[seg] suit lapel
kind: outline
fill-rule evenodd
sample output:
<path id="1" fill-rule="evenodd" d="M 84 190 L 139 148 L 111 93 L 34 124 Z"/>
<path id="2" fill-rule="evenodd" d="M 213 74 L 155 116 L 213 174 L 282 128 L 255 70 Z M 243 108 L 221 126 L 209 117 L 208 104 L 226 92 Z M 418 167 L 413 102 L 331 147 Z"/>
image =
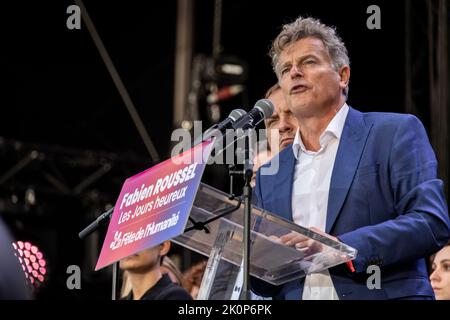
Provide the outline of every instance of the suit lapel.
<path id="1" fill-rule="evenodd" d="M 278 174 L 274 175 L 274 178 L 271 198 L 274 199 L 273 208 L 274 211 L 284 218 L 292 221 L 292 191 L 293 179 L 295 164 L 295 158 L 293 154 L 292 145 L 289 145 L 286 149 L 279 153 L 280 165 Z"/>
<path id="2" fill-rule="evenodd" d="M 367 125 L 364 121 L 362 113 L 350 108 L 344 127 L 336 156 L 331 179 L 330 186 L 328 204 L 326 227 L 326 233 L 330 232 L 338 216 L 350 188 L 356 171 L 369 133 L 372 125 Z"/>

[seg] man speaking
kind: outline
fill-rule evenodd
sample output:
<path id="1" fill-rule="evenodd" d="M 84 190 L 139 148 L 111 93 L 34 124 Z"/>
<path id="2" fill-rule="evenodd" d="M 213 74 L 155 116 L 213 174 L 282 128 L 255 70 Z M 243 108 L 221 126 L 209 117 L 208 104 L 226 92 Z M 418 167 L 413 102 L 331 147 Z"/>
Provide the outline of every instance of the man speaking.
<path id="1" fill-rule="evenodd" d="M 415 116 L 389 113 L 362 113 L 346 105 L 350 75 L 349 60 L 346 47 L 333 28 L 325 25 L 316 19 L 299 17 L 296 21 L 284 26 L 272 44 L 271 55 L 274 69 L 290 109 L 297 119 L 299 127 L 293 144 L 279 153 L 280 170 L 274 175 L 263 175 L 258 171 L 256 191 L 259 206 L 297 224 L 320 231 L 358 250 L 358 255 L 349 268 L 343 265 L 276 287 L 254 280 L 253 289 L 256 293 L 282 299 L 434 299 L 433 291 L 427 278 L 425 257 L 440 249 L 450 238 L 450 224 L 443 189 L 443 182 L 437 178 L 437 161 L 422 124 Z M 381 288 L 371 290 L 366 286 L 367 268 L 371 265 L 378 265 L 381 271 Z M 298 245 L 294 239 L 283 238 L 285 245 Z"/>

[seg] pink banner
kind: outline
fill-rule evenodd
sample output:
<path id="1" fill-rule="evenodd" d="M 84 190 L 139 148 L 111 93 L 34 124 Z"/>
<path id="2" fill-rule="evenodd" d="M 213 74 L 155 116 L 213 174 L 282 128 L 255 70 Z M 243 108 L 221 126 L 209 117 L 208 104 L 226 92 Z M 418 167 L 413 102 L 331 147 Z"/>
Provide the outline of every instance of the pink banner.
<path id="1" fill-rule="evenodd" d="M 207 141 L 181 154 L 127 179 L 123 186 L 115 207 L 95 270 L 98 270 L 123 258 L 158 244 L 182 234 L 185 228 L 205 166 L 211 152 L 213 144 L 211 141 Z"/>

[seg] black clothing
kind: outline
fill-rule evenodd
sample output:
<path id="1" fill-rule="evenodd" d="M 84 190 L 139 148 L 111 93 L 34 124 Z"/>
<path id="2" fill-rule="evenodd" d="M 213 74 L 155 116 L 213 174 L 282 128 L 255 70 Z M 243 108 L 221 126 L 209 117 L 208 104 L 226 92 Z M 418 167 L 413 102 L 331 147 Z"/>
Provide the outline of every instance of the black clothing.
<path id="1" fill-rule="evenodd" d="M 140 300 L 193 300 L 190 294 L 183 288 L 173 283 L 168 275 L 164 274 L 158 281 L 155 285 L 146 291 Z M 126 300 L 133 300 L 133 292 L 131 291 L 129 295 L 124 298 Z"/>

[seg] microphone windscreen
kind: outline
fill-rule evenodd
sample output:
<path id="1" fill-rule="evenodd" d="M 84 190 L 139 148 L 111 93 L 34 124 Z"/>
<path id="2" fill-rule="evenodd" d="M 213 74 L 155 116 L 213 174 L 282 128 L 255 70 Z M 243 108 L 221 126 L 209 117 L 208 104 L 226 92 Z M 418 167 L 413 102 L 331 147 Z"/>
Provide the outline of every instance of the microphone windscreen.
<path id="1" fill-rule="evenodd" d="M 259 109 L 264 115 L 264 116 L 265 119 L 269 118 L 273 114 L 274 110 L 275 109 L 273 104 L 270 100 L 266 99 L 261 99 L 256 102 L 255 107 Z"/>
<path id="2" fill-rule="evenodd" d="M 242 109 L 236 109 L 234 110 L 230 113 L 228 117 L 234 121 L 235 121 L 241 117 L 246 114 L 246 113 L 247 112 Z"/>

